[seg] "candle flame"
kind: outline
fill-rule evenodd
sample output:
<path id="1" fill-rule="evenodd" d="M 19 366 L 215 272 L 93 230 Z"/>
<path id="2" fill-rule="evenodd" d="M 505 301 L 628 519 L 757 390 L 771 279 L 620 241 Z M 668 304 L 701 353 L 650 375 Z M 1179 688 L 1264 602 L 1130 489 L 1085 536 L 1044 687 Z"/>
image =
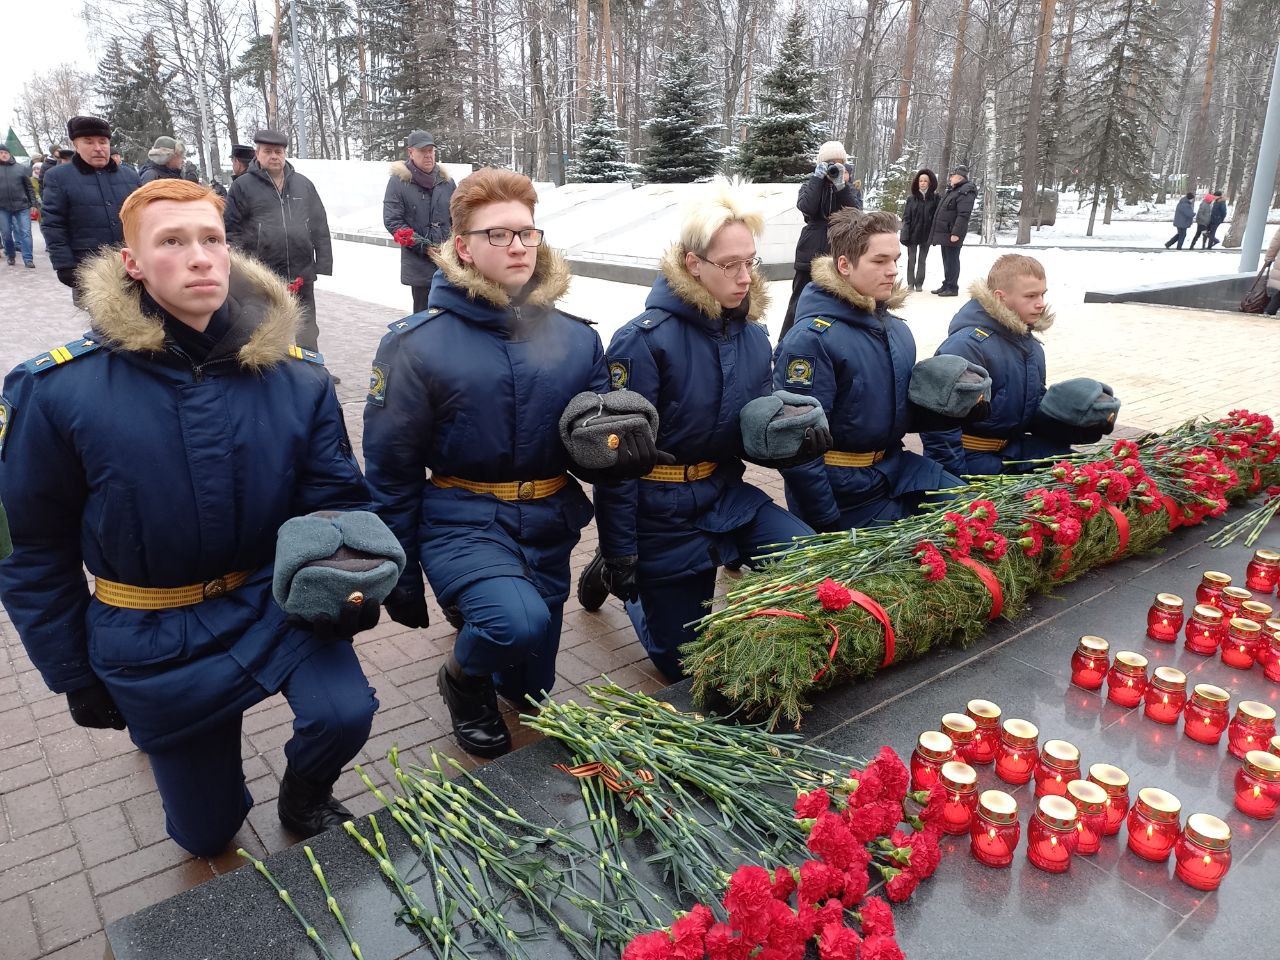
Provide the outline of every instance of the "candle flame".
<path id="1" fill-rule="evenodd" d="M 1203 858 L 1203 862 L 1205 866 L 1210 866 L 1212 863 L 1212 859 L 1211 855 L 1206 854 Z"/>
<path id="2" fill-rule="evenodd" d="M 1260 798 L 1261 792 L 1261 787 L 1256 784 L 1253 788 L 1253 794 L 1255 799 Z"/>
<path id="3" fill-rule="evenodd" d="M 1164 705 L 1168 705 L 1169 701 L 1169 698 L 1167 694 L 1165 694 L 1162 701 Z"/>
<path id="4" fill-rule="evenodd" d="M 1153 835 L 1154 829 L 1153 825 L 1148 825 L 1146 829 L 1147 838 L 1151 839 Z"/>
<path id="5" fill-rule="evenodd" d="M 1050 841 L 1051 845 L 1056 846 L 1058 845 L 1058 841 L 1057 837 L 1050 837 Z"/>

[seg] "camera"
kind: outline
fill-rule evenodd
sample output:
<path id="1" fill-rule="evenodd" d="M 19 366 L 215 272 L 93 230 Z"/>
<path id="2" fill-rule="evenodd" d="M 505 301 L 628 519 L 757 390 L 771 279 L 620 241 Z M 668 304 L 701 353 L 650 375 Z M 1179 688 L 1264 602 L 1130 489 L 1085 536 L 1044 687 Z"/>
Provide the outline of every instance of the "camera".
<path id="1" fill-rule="evenodd" d="M 837 162 L 824 162 L 819 165 L 821 174 L 838 187 L 843 179 L 851 178 L 852 174 L 851 169 L 848 164 Z"/>

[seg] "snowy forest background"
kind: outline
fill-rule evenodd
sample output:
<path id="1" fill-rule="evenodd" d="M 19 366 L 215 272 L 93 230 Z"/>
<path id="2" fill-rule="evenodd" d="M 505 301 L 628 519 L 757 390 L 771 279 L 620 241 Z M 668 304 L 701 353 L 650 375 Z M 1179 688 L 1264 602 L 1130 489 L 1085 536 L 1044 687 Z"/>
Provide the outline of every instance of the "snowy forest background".
<path id="1" fill-rule="evenodd" d="M 257 0 L 116 0 L 84 7 L 92 41 L 102 57 L 95 74 L 57 67 L 28 81 L 18 106 L 19 132 L 38 151 L 61 141 L 67 116 L 91 111 L 111 120 L 127 159 L 139 161 L 157 136 L 177 134 L 206 177 L 228 166 L 228 148 L 265 124 L 288 131 L 300 156 L 381 161 L 398 156 L 410 128 L 432 130 L 443 160 L 509 166 L 542 181 L 588 180 L 690 182 L 724 170 L 762 181 L 798 180 L 812 171 L 815 146 L 825 138 L 844 141 L 855 172 L 885 209 L 894 209 L 908 189 L 909 170 L 927 164 L 941 175 L 962 161 L 980 183 L 1015 187 L 1031 198 L 1041 189 L 1074 189 L 1104 219 L 1116 203 L 1164 199 L 1185 189 L 1223 188 L 1242 231 L 1278 32 L 1274 0 L 853 0 L 798 5 L 771 0 L 326 0 Z M 1029 233 L 1034 205 L 1024 203 L 1019 233 Z M 301 77 L 301 111 L 295 106 L 294 51 Z"/>

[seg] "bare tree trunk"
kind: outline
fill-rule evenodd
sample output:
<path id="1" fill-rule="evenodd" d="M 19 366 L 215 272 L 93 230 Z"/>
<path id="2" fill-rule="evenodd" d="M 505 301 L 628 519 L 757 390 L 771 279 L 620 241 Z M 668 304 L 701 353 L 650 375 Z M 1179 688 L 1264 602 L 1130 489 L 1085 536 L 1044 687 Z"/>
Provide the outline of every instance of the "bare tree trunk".
<path id="1" fill-rule="evenodd" d="M 754 2 L 751 7 L 746 48 L 745 71 L 743 84 L 741 114 L 745 116 L 750 112 L 751 90 L 754 69 L 756 40 L 758 20 L 758 11 Z M 747 135 L 747 127 L 745 124 L 739 127 L 738 142 L 745 142 Z"/>
<path id="2" fill-rule="evenodd" d="M 1208 122 L 1210 102 L 1213 95 L 1216 60 L 1223 14 L 1223 0 L 1213 0 L 1213 15 L 1205 64 L 1205 75 L 1199 111 L 1197 116 L 1194 143 L 1191 155 L 1191 164 L 1188 171 L 1188 189 L 1197 189 L 1198 183 L 1208 161 Z"/>
<path id="3" fill-rule="evenodd" d="M 892 164 L 901 156 L 904 144 L 922 17 L 922 0 L 910 0 L 910 7 L 907 38 L 898 99 L 894 134 L 889 152 L 889 160 Z"/>
<path id="4" fill-rule="evenodd" d="M 1057 0 L 1041 0 L 1039 26 L 1027 112 L 1023 133 L 1023 166 L 1017 244 L 1029 244 L 1031 237 L 1031 230 L 1036 202 L 1042 97 Z"/>
<path id="5" fill-rule="evenodd" d="M 542 50 L 540 13 L 531 7 L 531 22 L 529 28 L 529 65 L 532 83 L 533 123 L 535 141 L 533 174 L 532 179 L 543 181 L 548 179 L 550 136 L 550 126 L 547 115 L 547 99 L 542 70 Z"/>
<path id="6" fill-rule="evenodd" d="M 999 199 L 997 190 L 999 162 L 999 138 L 997 122 L 997 84 L 993 82 L 988 89 L 984 107 L 987 147 L 984 168 L 982 240 L 986 244 L 995 245 L 999 210 Z"/>
<path id="7" fill-rule="evenodd" d="M 578 118 L 584 122 L 589 115 L 589 88 L 591 80 L 589 54 L 589 13 L 588 0 L 577 0 L 577 81 L 576 86 Z"/>
<path id="8" fill-rule="evenodd" d="M 1257 164 L 1248 164 L 1239 198 L 1232 209 L 1230 224 L 1222 243 L 1223 248 L 1240 248 L 1246 227 L 1257 170 Z M 1253 133 L 1249 142 L 1246 155 L 1250 157 L 1256 156 L 1262 125 L 1256 122 L 1253 126 Z"/>
<path id="9" fill-rule="evenodd" d="M 957 36 L 948 94 L 947 121 L 943 139 L 942 161 L 940 173 L 945 176 L 950 169 L 958 111 L 960 81 L 965 49 L 965 41 L 970 15 L 971 0 L 962 0 L 957 31 Z"/>
<path id="10" fill-rule="evenodd" d="M 604 77 L 607 90 L 606 95 L 613 104 L 615 117 L 619 114 L 617 98 L 617 91 L 614 82 L 613 38 L 609 0 L 601 0 L 601 13 L 600 46 L 603 54 L 604 64 Z"/>
<path id="11" fill-rule="evenodd" d="M 267 106 L 267 126 L 279 129 L 278 90 L 278 83 L 280 56 L 280 41 L 282 10 L 280 0 L 275 0 L 274 7 L 274 17 L 271 38 L 271 52 L 269 96 Z"/>

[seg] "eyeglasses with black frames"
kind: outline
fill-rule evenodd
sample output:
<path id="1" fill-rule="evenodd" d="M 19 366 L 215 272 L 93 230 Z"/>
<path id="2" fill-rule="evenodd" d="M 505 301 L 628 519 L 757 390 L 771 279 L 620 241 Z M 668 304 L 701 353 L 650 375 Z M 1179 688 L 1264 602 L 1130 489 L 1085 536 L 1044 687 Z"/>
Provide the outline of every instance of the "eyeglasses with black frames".
<path id="1" fill-rule="evenodd" d="M 482 234 L 486 235 L 490 245 L 500 247 L 510 247 L 517 236 L 524 247 L 531 247 L 535 248 L 541 245 L 544 237 L 544 230 L 537 228 L 528 228 L 517 231 L 503 227 L 496 227 L 484 229 L 465 231 L 462 235 L 473 235 Z"/>

